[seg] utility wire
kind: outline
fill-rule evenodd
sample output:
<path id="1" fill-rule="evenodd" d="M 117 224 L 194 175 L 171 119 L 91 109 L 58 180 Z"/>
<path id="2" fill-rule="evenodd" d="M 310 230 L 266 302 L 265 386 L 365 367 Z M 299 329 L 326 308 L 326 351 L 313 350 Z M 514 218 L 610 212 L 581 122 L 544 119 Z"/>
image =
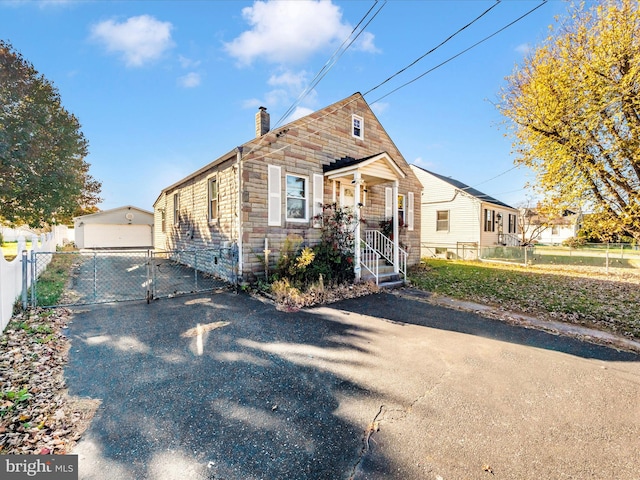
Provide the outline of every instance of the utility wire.
<path id="1" fill-rule="evenodd" d="M 523 19 L 547 3 L 549 0 L 543 0 L 541 3 L 513 21 L 477 42 L 430 69 L 420 75 L 392 90 L 369 104 L 372 105 L 401 89 L 416 81 L 460 56 L 479 45 L 490 39 Z M 379 85 L 368 91 L 370 92 L 378 88 Z"/>
<path id="2" fill-rule="evenodd" d="M 428 51 L 408 65 L 395 73 L 382 82 L 380 83 L 362 95 L 365 96 L 388 82 L 410 68 L 429 55 L 437 50 L 459 34 L 479 20 L 499 4 L 501 0 L 497 0 L 494 4 L 470 22 L 463 26 L 439 44 Z"/>
<path id="3" fill-rule="evenodd" d="M 284 119 L 288 117 L 308 94 L 314 89 L 340 58 L 359 37 L 387 3 L 386 0 L 384 2 L 362 28 L 358 31 L 359 27 L 367 18 L 380 0 L 376 0 L 367 12 L 362 18 L 343 42 L 336 50 L 315 76 L 310 83 L 275 124 L 274 128 L 278 127 Z M 359 32 L 354 36 L 355 31 Z"/>

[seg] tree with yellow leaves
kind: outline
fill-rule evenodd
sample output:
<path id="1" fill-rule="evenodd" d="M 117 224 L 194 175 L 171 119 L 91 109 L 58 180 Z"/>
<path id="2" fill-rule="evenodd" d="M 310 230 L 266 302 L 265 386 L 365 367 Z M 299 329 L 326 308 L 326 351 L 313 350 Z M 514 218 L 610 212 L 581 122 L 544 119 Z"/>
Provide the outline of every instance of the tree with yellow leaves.
<path id="1" fill-rule="evenodd" d="M 545 204 L 559 211 L 580 207 L 593 213 L 603 234 L 614 230 L 640 240 L 640 14 L 637 0 L 605 0 L 599 4 L 588 9 L 583 5 L 574 8 L 556 30 L 508 76 L 498 109 L 507 117 L 514 139 L 515 163 L 529 167 L 537 173 L 536 190 L 543 195 Z"/>

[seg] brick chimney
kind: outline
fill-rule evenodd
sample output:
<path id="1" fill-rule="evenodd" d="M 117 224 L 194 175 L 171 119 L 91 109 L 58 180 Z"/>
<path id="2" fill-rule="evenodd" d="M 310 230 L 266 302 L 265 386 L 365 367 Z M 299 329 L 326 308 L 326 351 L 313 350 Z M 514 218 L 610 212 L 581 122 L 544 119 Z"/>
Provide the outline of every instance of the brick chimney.
<path id="1" fill-rule="evenodd" d="M 256 137 L 259 137 L 267 133 L 270 129 L 270 115 L 267 113 L 266 108 L 261 106 L 256 114 L 255 118 L 256 130 Z"/>

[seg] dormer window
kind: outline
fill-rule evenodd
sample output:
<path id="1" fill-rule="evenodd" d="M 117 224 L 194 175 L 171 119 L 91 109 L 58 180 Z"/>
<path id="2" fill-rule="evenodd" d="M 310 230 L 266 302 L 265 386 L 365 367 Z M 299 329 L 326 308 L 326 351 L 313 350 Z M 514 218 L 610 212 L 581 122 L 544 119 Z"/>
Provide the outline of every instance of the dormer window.
<path id="1" fill-rule="evenodd" d="M 363 118 L 357 115 L 352 115 L 352 136 L 356 138 L 363 139 L 364 137 L 364 123 Z"/>

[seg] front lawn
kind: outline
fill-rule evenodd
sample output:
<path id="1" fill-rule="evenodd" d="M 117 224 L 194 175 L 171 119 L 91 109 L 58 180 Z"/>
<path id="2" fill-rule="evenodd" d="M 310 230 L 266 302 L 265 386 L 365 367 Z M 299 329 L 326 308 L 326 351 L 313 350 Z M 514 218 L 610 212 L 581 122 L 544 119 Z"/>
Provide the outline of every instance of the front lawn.
<path id="1" fill-rule="evenodd" d="M 514 265 L 453 261 L 429 259 L 409 272 L 409 279 L 415 287 L 431 292 L 448 296 L 458 299 L 498 306 L 505 310 L 523 313 L 544 318 L 585 325 L 640 339 L 640 270 L 611 269 L 608 275 L 604 269 L 562 266 L 537 266 L 525 267 Z"/>

